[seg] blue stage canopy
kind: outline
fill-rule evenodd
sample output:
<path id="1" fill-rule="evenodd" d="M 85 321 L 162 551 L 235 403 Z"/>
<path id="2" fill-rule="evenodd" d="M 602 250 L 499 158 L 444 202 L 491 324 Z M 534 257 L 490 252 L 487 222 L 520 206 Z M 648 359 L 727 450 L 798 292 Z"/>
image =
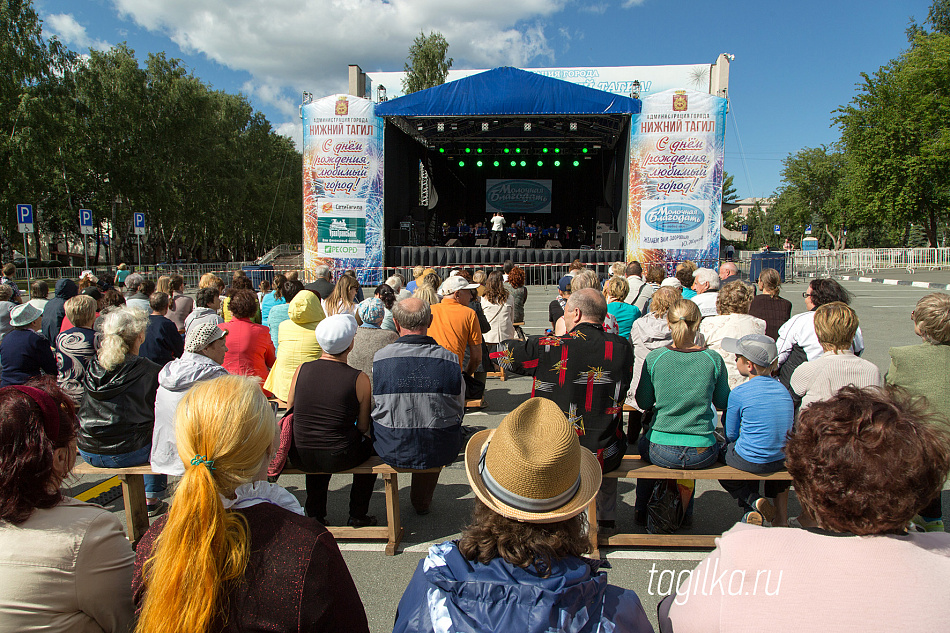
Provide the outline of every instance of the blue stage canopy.
<path id="1" fill-rule="evenodd" d="M 470 117 L 526 115 L 618 115 L 640 113 L 641 101 L 510 67 L 500 67 L 376 105 L 376 115 L 384 117 Z"/>

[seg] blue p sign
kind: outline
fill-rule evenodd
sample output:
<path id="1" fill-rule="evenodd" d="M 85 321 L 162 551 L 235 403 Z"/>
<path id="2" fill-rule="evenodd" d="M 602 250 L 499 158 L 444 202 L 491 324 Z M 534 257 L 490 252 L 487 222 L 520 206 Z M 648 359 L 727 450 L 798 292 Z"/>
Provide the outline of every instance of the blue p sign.
<path id="1" fill-rule="evenodd" d="M 145 228 L 145 217 L 144 213 L 140 212 L 135 212 L 133 215 L 133 223 L 134 227 L 139 228 Z"/>
<path id="2" fill-rule="evenodd" d="M 17 204 L 17 220 L 18 224 L 33 224 L 33 212 L 32 205 L 28 204 Z"/>
<path id="3" fill-rule="evenodd" d="M 87 209 L 80 209 L 80 226 L 93 226 L 92 214 L 91 210 Z"/>
<path id="4" fill-rule="evenodd" d="M 781 231 L 781 229 L 780 225 L 776 225 L 778 224 L 774 225 L 774 233 L 777 235 L 779 235 Z"/>

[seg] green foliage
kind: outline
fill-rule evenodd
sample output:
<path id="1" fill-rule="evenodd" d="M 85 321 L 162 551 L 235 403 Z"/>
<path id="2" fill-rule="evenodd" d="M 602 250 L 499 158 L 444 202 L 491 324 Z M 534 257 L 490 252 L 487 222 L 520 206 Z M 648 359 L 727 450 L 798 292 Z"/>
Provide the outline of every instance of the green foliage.
<path id="1" fill-rule="evenodd" d="M 408 59 L 404 67 L 406 74 L 402 81 L 404 93 L 407 94 L 443 84 L 452 65 L 454 59 L 446 57 L 449 45 L 441 33 L 432 32 L 427 36 L 422 31 L 414 41 L 408 52 Z"/>
<path id="2" fill-rule="evenodd" d="M 738 200 L 737 190 L 734 184 L 734 176 L 724 171 L 724 177 L 722 187 L 722 203 L 733 203 Z"/>
<path id="3" fill-rule="evenodd" d="M 912 48 L 871 75 L 864 74 L 857 94 L 849 105 L 838 108 L 835 120 L 841 131 L 851 181 L 851 195 L 859 214 L 867 221 L 882 219 L 898 227 L 912 223 L 924 225 L 931 246 L 937 246 L 939 226 L 946 222 L 950 191 L 950 35 L 937 32 L 928 35 L 917 34 Z"/>
<path id="4" fill-rule="evenodd" d="M 113 260 L 134 258 L 135 239 L 130 235 L 132 212 L 146 212 L 148 232 L 142 250 L 156 259 L 252 259 L 281 241 L 300 242 L 301 158 L 290 140 L 274 133 L 263 115 L 254 111 L 245 96 L 215 91 L 184 68 L 181 61 L 153 53 L 141 64 L 126 45 L 120 44 L 107 51 L 94 51 L 83 61 L 53 40 L 44 43 L 39 22 L 29 3 L 8 2 L 0 7 L 0 124 L 4 125 L 0 149 L 0 228 L 15 232 L 14 204 L 33 201 L 44 241 L 78 236 L 78 209 L 92 208 L 99 233 L 110 237 Z"/>
<path id="5" fill-rule="evenodd" d="M 782 225 L 784 236 L 797 243 L 803 235 L 806 225 L 811 224 L 814 236 L 819 237 L 816 233 L 823 232 L 830 241 L 830 247 L 836 249 L 844 248 L 848 237 L 845 232 L 849 224 L 854 227 L 854 219 L 851 214 L 844 154 L 833 149 L 824 146 L 816 148 L 807 148 L 783 158 L 783 168 L 781 174 L 783 182 L 770 213 L 770 222 Z"/>

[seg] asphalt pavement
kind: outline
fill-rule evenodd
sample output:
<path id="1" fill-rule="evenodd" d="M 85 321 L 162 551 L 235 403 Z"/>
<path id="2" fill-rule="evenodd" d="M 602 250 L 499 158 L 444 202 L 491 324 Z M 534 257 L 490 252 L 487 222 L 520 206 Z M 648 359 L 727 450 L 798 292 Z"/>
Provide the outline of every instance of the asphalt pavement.
<path id="1" fill-rule="evenodd" d="M 402 522 L 406 532 L 397 556 L 385 556 L 384 543 L 341 541 L 339 545 L 362 598 L 373 632 L 391 631 L 398 602 L 420 559 L 431 544 L 456 538 L 471 515 L 472 498 L 461 458 L 443 470 L 429 516 L 417 517 L 409 502 L 409 476 L 400 477 Z M 864 357 L 878 365 L 883 374 L 889 366 L 888 348 L 919 343 L 909 316 L 918 298 L 933 291 L 918 287 L 844 281 L 843 285 L 855 296 L 852 305 L 858 311 L 866 347 Z M 611 565 L 608 575 L 610 583 L 637 591 L 654 625 L 656 604 L 669 585 L 658 580 L 672 578 L 659 572 L 692 569 L 709 550 L 679 549 L 650 550 L 605 548 L 601 550 Z M 504 382 L 490 378 L 486 392 L 487 408 L 466 414 L 464 424 L 475 429 L 496 428 L 505 415 L 530 396 L 531 378 L 511 377 Z M 742 517 L 738 506 L 716 483 L 699 481 L 692 534 L 722 533 Z M 526 332 L 540 334 L 547 326 L 547 306 L 556 294 L 555 286 L 529 287 L 526 309 Z M 346 522 L 350 477 L 342 475 L 331 478 L 328 521 L 337 526 Z M 634 483 L 622 479 L 619 484 L 618 525 L 621 531 L 638 531 L 633 522 Z M 793 313 L 804 311 L 803 284 L 787 284 L 781 293 L 794 303 Z M 280 483 L 304 502 L 305 496 L 303 475 L 280 477 Z M 384 495 L 382 480 L 378 481 L 369 512 L 385 520 Z M 76 496 L 102 482 L 102 478 L 79 477 L 67 493 Z M 950 283 L 950 272 L 928 274 L 928 282 Z M 120 498 L 105 504 L 124 522 L 122 502 Z M 943 495 L 944 513 L 950 515 L 950 493 L 946 486 Z M 793 491 L 789 508 L 794 517 L 799 508 Z"/>

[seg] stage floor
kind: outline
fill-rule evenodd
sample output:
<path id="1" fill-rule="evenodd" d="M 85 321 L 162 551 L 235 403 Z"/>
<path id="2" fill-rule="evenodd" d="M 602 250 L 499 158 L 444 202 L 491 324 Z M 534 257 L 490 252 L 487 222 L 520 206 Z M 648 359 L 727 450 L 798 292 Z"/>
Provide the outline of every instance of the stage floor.
<path id="1" fill-rule="evenodd" d="M 417 265 L 436 267 L 444 267 L 456 265 L 470 266 L 477 265 L 501 265 L 510 258 L 515 264 L 570 264 L 575 258 L 586 264 L 606 264 L 626 260 L 623 250 L 543 249 L 518 248 L 468 247 L 426 247 L 392 246 L 387 248 L 386 265 L 390 267 L 409 267 Z"/>

